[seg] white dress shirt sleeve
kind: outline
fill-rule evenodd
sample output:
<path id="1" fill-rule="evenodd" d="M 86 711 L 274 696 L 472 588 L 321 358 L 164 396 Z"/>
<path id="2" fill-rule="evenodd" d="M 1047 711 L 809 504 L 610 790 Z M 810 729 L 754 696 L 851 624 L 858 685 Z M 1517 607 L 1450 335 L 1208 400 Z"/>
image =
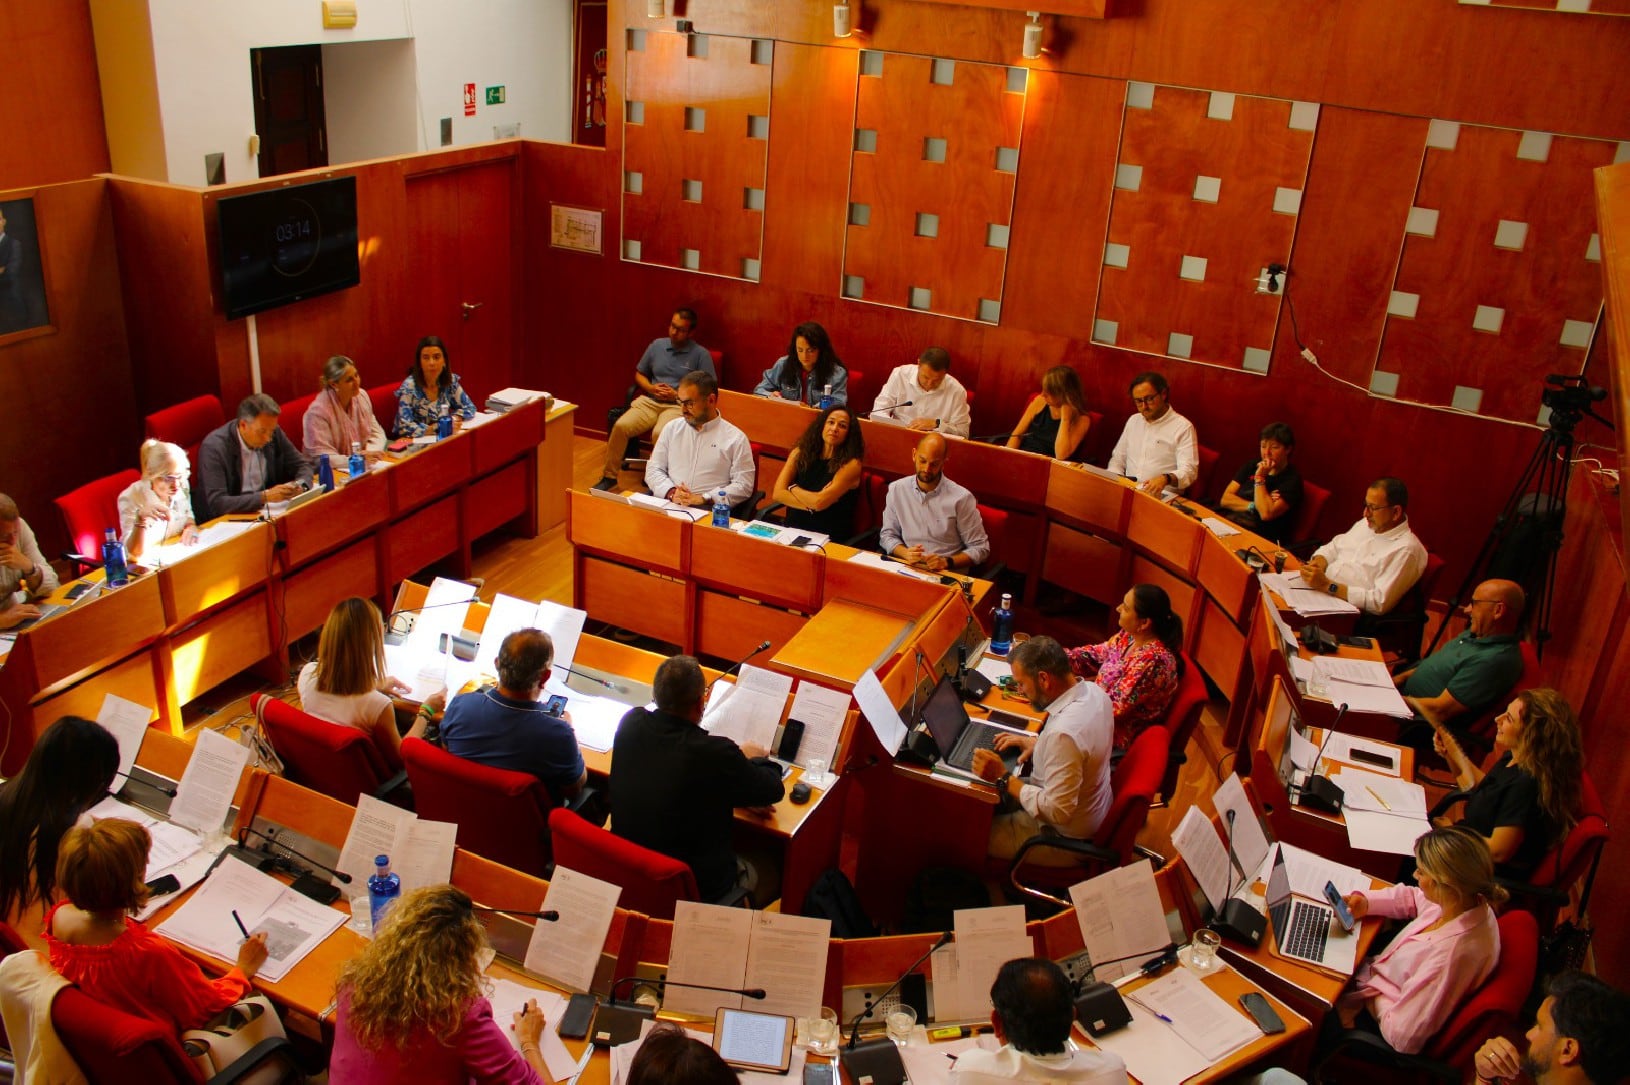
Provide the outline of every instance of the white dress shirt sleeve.
<path id="1" fill-rule="evenodd" d="M 1197 478 L 1199 466 L 1197 432 L 1193 423 L 1184 418 L 1184 423 L 1175 440 L 1176 466 L 1172 487 L 1178 491 L 1182 491 L 1193 485 Z"/>
<path id="2" fill-rule="evenodd" d="M 1134 423 L 1142 417 L 1135 414 L 1129 417 L 1113 450 L 1109 460 L 1107 469 L 1114 474 L 1125 476 L 1129 450 L 1130 436 Z"/>
<path id="3" fill-rule="evenodd" d="M 645 471 L 645 484 L 654 496 L 666 499 L 677 483 L 669 475 L 668 467 L 670 451 L 672 443 L 670 436 L 676 425 L 683 426 L 688 424 L 680 419 L 663 428 L 656 441 Z"/>
<path id="4" fill-rule="evenodd" d="M 966 389 L 958 382 L 955 387 L 956 394 L 948 397 L 944 409 L 946 413 L 940 420 L 939 427 L 941 432 L 965 438 L 969 435 L 971 423 L 971 413 L 968 403 Z"/>
<path id="5" fill-rule="evenodd" d="M 725 490 L 732 509 L 753 495 L 756 478 L 756 470 L 750 442 L 741 431 L 736 430 L 731 436 L 724 450 L 729 460 L 729 483 Z"/>
<path id="6" fill-rule="evenodd" d="M 975 566 L 984 562 L 991 552 L 988 535 L 978 508 L 977 500 L 971 492 L 965 492 L 960 498 L 956 507 L 957 524 L 964 551 Z"/>

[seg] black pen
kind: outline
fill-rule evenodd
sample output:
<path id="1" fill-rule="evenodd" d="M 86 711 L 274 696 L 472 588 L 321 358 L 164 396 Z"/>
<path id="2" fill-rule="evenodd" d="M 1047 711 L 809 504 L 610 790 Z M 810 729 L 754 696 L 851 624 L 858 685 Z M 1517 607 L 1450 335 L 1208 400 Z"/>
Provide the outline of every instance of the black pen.
<path id="1" fill-rule="evenodd" d="M 231 910 L 232 917 L 242 933 L 245 940 L 247 940 L 252 936 L 243 923 L 236 909 Z"/>

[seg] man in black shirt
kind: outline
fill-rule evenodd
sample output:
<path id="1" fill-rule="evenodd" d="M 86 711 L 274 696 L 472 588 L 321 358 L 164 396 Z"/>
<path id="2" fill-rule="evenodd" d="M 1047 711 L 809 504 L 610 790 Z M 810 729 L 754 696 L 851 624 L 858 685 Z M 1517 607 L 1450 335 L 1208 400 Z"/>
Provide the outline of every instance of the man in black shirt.
<path id="1" fill-rule="evenodd" d="M 656 711 L 635 707 L 623 717 L 615 738 L 610 778 L 612 830 L 623 838 L 689 864 L 703 900 L 717 900 L 738 883 L 738 862 L 731 845 L 735 808 L 768 806 L 780 800 L 784 792 L 780 770 L 762 748 L 706 733 L 700 726 L 706 699 L 706 683 L 697 659 L 682 655 L 665 660 L 656 671 L 653 691 Z"/>

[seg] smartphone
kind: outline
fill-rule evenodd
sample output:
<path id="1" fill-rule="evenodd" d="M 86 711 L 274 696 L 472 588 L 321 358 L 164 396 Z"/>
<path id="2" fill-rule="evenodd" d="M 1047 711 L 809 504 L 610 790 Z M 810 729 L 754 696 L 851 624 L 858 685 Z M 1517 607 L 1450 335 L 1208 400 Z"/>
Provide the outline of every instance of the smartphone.
<path id="1" fill-rule="evenodd" d="M 564 714 L 567 708 L 568 700 L 565 695 L 551 695 L 545 705 L 544 710 L 545 714 L 558 718 Z"/>
<path id="2" fill-rule="evenodd" d="M 66 597 L 71 600 L 76 600 L 92 587 L 91 582 L 85 581 L 81 581 L 68 590 Z"/>
<path id="3" fill-rule="evenodd" d="M 405 438 L 401 438 L 391 442 L 387 446 L 387 450 L 393 453 L 399 453 L 411 447 L 412 443 L 411 439 Z"/>
<path id="4" fill-rule="evenodd" d="M 1324 890 L 1325 897 L 1333 909 L 1344 930 L 1350 932 L 1355 928 L 1356 921 L 1349 907 L 1340 893 L 1331 881 L 1327 881 Z"/>
<path id="5" fill-rule="evenodd" d="M 1365 636 L 1347 636 L 1338 638 L 1338 642 L 1342 645 L 1360 649 L 1369 649 L 1373 647 L 1375 643 L 1373 639 Z"/>
<path id="6" fill-rule="evenodd" d="M 803 1070 L 803 1085 L 837 1085 L 834 1063 L 819 1063 L 806 1061 Z"/>
<path id="7" fill-rule="evenodd" d="M 558 1035 L 567 1039 L 581 1039 L 587 1036 L 591 1024 L 597 1007 L 597 999 L 593 994 L 579 993 L 571 996 L 557 1028 Z"/>
<path id="8" fill-rule="evenodd" d="M 1353 761 L 1373 765 L 1391 770 L 1395 767 L 1395 762 L 1392 756 L 1353 746 L 1349 748 L 1348 755 Z"/>
<path id="9" fill-rule="evenodd" d="M 167 874 L 145 884 L 151 895 L 155 897 L 177 892 L 181 887 L 177 876 L 173 874 Z"/>
<path id="10" fill-rule="evenodd" d="M 1263 995 L 1256 992 L 1247 992 L 1239 997 L 1239 1003 L 1254 1020 L 1263 1032 L 1270 1035 L 1285 1032 L 1284 1022 Z"/>
<path id="11" fill-rule="evenodd" d="M 784 761 L 793 761 L 796 757 L 806 725 L 800 720 L 793 718 L 788 718 L 784 726 L 781 741 L 777 749 L 777 757 Z"/>

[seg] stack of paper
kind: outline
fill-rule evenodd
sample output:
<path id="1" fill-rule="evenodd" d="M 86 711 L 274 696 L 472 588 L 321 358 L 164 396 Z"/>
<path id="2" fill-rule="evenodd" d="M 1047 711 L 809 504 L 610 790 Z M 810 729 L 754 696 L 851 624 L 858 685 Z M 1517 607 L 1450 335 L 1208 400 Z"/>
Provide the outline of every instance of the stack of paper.
<path id="1" fill-rule="evenodd" d="M 537 910 L 554 910 L 559 918 L 553 922 L 540 919 L 535 923 L 525 958 L 525 967 L 559 986 L 577 992 L 589 992 L 621 891 L 619 886 L 558 866 L 550 880 L 546 896 Z"/>
<path id="2" fill-rule="evenodd" d="M 792 687 L 792 677 L 750 665 L 744 665 L 733 684 L 721 678 L 714 683 L 701 726 L 708 732 L 730 738 L 739 746 L 751 744 L 766 750 L 773 748 L 775 734 Z"/>
<path id="3" fill-rule="evenodd" d="M 883 555 L 869 551 L 858 551 L 847 559 L 856 563 L 878 567 L 897 574 L 933 583 L 939 583 L 939 574 L 915 569 L 903 563 L 885 558 Z"/>
<path id="4" fill-rule="evenodd" d="M 1358 849 L 1404 855 L 1412 854 L 1415 840 L 1430 829 L 1424 789 L 1417 783 L 1344 765 L 1332 778 L 1344 791 L 1343 815 L 1351 846 Z"/>
<path id="5" fill-rule="evenodd" d="M 283 979 L 291 968 L 345 921 L 345 912 L 316 903 L 235 858 L 227 858 L 192 897 L 158 928 L 155 932 L 228 962 L 235 961 L 243 939 L 233 915 L 234 911 L 251 933 L 266 933 L 269 956 L 257 975 L 272 983 Z"/>
<path id="6" fill-rule="evenodd" d="M 556 1030 L 566 1007 L 566 999 L 558 993 L 526 986 L 503 977 L 488 977 L 492 990 L 488 996 L 493 1012 L 493 1018 L 512 1046 L 519 1050 L 520 1041 L 512 1027 L 514 1015 L 522 1010 L 528 1002 L 535 1000 L 544 1017 L 545 1025 L 540 1041 L 541 1054 L 551 1077 L 556 1081 L 564 1082 L 572 1079 L 576 1071 L 577 1060 L 573 1058 L 558 1035 Z"/>
<path id="7" fill-rule="evenodd" d="M 712 1017 L 720 1006 L 795 1017 L 813 1017 L 820 1013 L 830 938 L 830 920 L 680 901 L 676 906 L 667 978 L 677 984 L 666 989 L 662 1006 L 671 1012 Z M 763 988 L 767 997 L 744 1004 L 742 996 L 676 986 L 681 983 L 728 988 Z"/>
<path id="8" fill-rule="evenodd" d="M 374 860 L 380 853 L 390 857 L 392 871 L 399 876 L 403 894 L 423 886 L 447 883 L 451 876 L 457 824 L 420 819 L 411 811 L 402 809 L 366 794 L 359 794 L 357 808 L 336 865 L 338 870 L 351 876 L 352 881 L 345 883 L 349 896 L 361 891 L 374 871 Z"/>
<path id="9" fill-rule="evenodd" d="M 1168 1082 L 1174 1085 L 1258 1039 L 1263 1034 L 1249 1017 L 1210 990 L 1200 978 L 1186 968 L 1177 968 L 1132 992 L 1127 998 L 1134 1017 L 1132 1026 L 1097 1039 L 1101 1046 L 1122 1056 L 1130 1073 L 1146 1085 Z"/>
<path id="10" fill-rule="evenodd" d="M 1105 983 L 1136 971 L 1143 961 L 1161 952 L 1171 941 L 1150 863 L 1142 862 L 1115 869 L 1071 887 L 1070 894 L 1086 948 L 1093 963 L 1093 979 Z"/>
<path id="11" fill-rule="evenodd" d="M 1240 529 L 1231 523 L 1218 517 L 1203 517 L 1200 522 L 1217 538 L 1224 538 L 1235 535 L 1241 534 Z"/>
<path id="12" fill-rule="evenodd" d="M 484 408 L 490 412 L 502 414 L 536 400 L 547 396 L 547 392 L 510 387 L 488 395 Z"/>
<path id="13" fill-rule="evenodd" d="M 960 909 L 954 912 L 955 942 L 935 951 L 931 961 L 936 1023 L 989 1020 L 991 1009 L 989 991 L 1002 965 L 1010 960 L 1035 955 L 1033 940 L 1026 932 L 1023 906 L 1015 905 L 976 909 Z"/>
<path id="14" fill-rule="evenodd" d="M 1358 614 L 1358 607 L 1326 591 L 1309 588 L 1298 573 L 1262 573 L 1262 579 L 1277 592 L 1288 606 L 1302 616 L 1309 617 L 1338 614 Z"/>
<path id="15" fill-rule="evenodd" d="M 830 689 L 804 679 L 799 685 L 787 718 L 802 721 L 805 730 L 795 758 L 796 765 L 807 769 L 813 761 L 821 761 L 829 772 L 837 773 L 841 767 L 835 763 L 838 745 L 851 698 L 848 693 Z"/>
<path id="16" fill-rule="evenodd" d="M 220 830 L 228 813 L 242 773 L 248 762 L 249 749 L 208 728 L 198 731 L 193 750 L 171 803 L 169 814 L 171 821 L 206 834 Z"/>

